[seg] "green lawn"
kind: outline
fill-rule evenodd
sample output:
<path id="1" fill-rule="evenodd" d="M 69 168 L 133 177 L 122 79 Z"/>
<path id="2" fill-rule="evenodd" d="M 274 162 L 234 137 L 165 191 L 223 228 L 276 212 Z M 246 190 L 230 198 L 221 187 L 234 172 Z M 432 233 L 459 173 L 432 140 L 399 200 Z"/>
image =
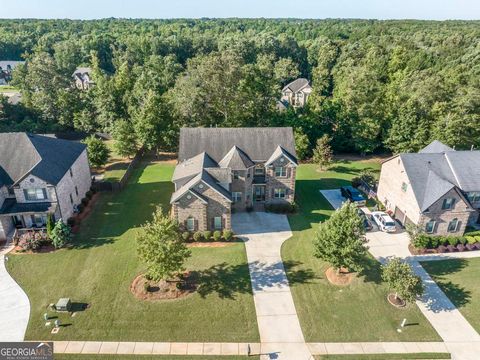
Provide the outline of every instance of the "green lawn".
<path id="1" fill-rule="evenodd" d="M 451 359 L 451 355 L 448 353 L 419 353 L 401 354 L 396 353 L 392 354 L 374 354 L 362 355 L 358 354 L 352 355 L 330 355 L 316 356 L 315 359 L 318 360 L 406 360 L 437 359 L 445 360 L 447 359 Z"/>
<path id="2" fill-rule="evenodd" d="M 137 260 L 135 240 L 136 228 L 148 219 L 157 204 L 161 204 L 167 211 L 173 185 L 170 181 L 174 165 L 160 164 L 149 165 L 141 164 L 132 175 L 129 185 L 121 192 L 116 194 L 102 194 L 92 214 L 82 225 L 80 233 L 75 237 L 73 249 L 64 249 L 51 254 L 11 255 L 8 264 L 9 271 L 27 293 L 31 302 L 31 317 L 26 336 L 29 340 L 49 340 L 176 341 L 223 342 L 257 342 L 259 337 L 244 244 L 238 243 L 222 248 L 195 248 L 187 265 L 189 269 L 200 271 L 201 288 L 197 293 L 183 299 L 157 302 L 146 302 L 138 300 L 130 293 L 129 286 L 136 275 L 142 272 L 143 266 Z M 67 315 L 60 315 L 60 319 L 64 325 L 58 335 L 52 335 L 44 325 L 43 314 L 47 305 L 61 297 L 69 297 L 74 302 L 90 304 L 90 308 L 72 318 Z"/>
<path id="3" fill-rule="evenodd" d="M 54 355 L 55 360 L 247 360 L 257 360 L 260 358 L 257 356 L 200 356 L 197 355 L 193 356 L 171 355 L 160 355 L 156 356 L 150 355 L 89 355 L 58 354 Z"/>
<path id="4" fill-rule="evenodd" d="M 329 265 L 314 257 L 312 240 L 318 223 L 326 219 L 334 211 L 318 190 L 337 188 L 346 184 L 364 168 L 379 169 L 379 164 L 375 162 L 338 162 L 327 172 L 318 172 L 316 166 L 311 164 L 299 166 L 297 174 L 296 193 L 300 212 L 288 218 L 294 235 L 282 246 L 282 255 L 287 267 L 287 273 L 291 280 L 299 270 L 310 273 L 313 279 L 305 282 L 291 281 L 293 296 L 305 338 L 307 342 L 331 342 L 340 341 L 344 342 L 365 341 L 434 341 L 441 340 L 416 306 L 412 305 L 405 309 L 397 309 L 388 304 L 386 298 L 387 288 L 380 283 L 380 274 L 379 263 L 372 258 L 366 259 L 366 270 L 347 287 L 332 286 L 325 278 L 324 273 Z M 400 334 L 396 330 L 403 318 L 407 318 L 408 327 Z"/>
<path id="5" fill-rule="evenodd" d="M 104 180 L 106 181 L 117 182 L 121 180 L 125 173 L 128 167 L 129 163 L 128 159 L 124 158 L 117 153 L 115 149 L 114 144 L 115 140 L 109 140 L 105 142 L 110 151 L 110 155 L 106 169 L 104 175 Z"/>
<path id="6" fill-rule="evenodd" d="M 475 328 L 477 332 L 480 332 L 480 288 L 479 284 L 480 266 L 480 258 L 474 258 L 470 259 L 459 259 L 423 262 L 421 264 L 469 322 Z"/>

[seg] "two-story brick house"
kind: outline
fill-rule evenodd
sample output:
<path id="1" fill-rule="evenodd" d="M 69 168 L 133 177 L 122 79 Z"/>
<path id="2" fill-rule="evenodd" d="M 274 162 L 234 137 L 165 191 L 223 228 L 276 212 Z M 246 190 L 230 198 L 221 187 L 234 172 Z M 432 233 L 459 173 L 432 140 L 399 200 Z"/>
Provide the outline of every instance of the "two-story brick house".
<path id="1" fill-rule="evenodd" d="M 295 182 L 297 162 L 294 139 L 292 128 L 181 128 L 178 161 L 172 180 L 176 187 L 171 199 L 172 215 L 189 231 L 227 229 L 231 228 L 231 211 L 244 211 L 248 209 L 263 209 L 266 204 L 293 202 L 295 194 Z"/>
<path id="2" fill-rule="evenodd" d="M 304 78 L 298 78 L 285 86 L 282 90 L 281 104 L 287 104 L 296 108 L 305 106 L 312 91 L 312 88 L 308 80 Z"/>
<path id="3" fill-rule="evenodd" d="M 85 196 L 91 185 L 91 175 L 87 155 L 86 145 L 80 143 L 43 136 L 24 133 L 0 133 L 0 239 L 4 239 L 13 232 L 14 228 L 37 228 L 45 226 L 48 214 L 52 214 L 55 221 L 61 218 L 65 221 L 74 214 L 74 210 Z"/>
<path id="4" fill-rule="evenodd" d="M 377 194 L 379 199 L 401 224 L 414 224 L 427 233 L 439 235 L 460 235 L 464 233 L 466 226 L 474 224 L 478 221 L 480 204 L 480 151 L 456 151 L 436 140 L 418 153 L 403 153 L 395 156 L 383 162 L 381 172 Z"/>

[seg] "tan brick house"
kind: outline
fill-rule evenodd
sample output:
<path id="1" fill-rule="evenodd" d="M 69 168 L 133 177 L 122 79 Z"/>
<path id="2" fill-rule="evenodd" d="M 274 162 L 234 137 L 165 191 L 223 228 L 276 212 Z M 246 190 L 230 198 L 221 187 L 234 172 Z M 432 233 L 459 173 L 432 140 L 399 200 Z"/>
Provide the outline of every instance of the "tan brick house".
<path id="1" fill-rule="evenodd" d="M 305 106 L 312 91 L 312 88 L 308 80 L 304 78 L 299 78 L 287 84 L 282 90 L 281 104 L 287 104 L 296 108 Z"/>
<path id="2" fill-rule="evenodd" d="M 439 235 L 460 235 L 464 233 L 466 226 L 476 224 L 479 218 L 480 198 L 480 151 L 456 151 L 436 140 L 418 153 L 403 153 L 383 161 L 377 194 L 379 199 L 401 224 L 405 225 L 409 223 L 418 225 L 421 229 L 427 233 Z"/>
<path id="3" fill-rule="evenodd" d="M 57 139 L 52 137 L 21 133 L 0 133 L 0 239 L 4 239 L 11 235 L 15 228 L 20 229 L 43 228 L 46 224 L 48 214 L 52 214 L 55 220 L 61 219 L 65 221 L 73 215 L 75 208 L 85 196 L 91 185 L 91 175 L 85 145 L 77 142 Z"/>
<path id="4" fill-rule="evenodd" d="M 263 210 L 265 205 L 279 203 L 293 203 L 295 194 L 295 182 L 297 162 L 293 132 L 292 128 L 181 128 L 178 161 L 172 180 L 176 187 L 171 199 L 172 214 L 182 226 L 191 231 L 231 229 L 231 211 Z"/>

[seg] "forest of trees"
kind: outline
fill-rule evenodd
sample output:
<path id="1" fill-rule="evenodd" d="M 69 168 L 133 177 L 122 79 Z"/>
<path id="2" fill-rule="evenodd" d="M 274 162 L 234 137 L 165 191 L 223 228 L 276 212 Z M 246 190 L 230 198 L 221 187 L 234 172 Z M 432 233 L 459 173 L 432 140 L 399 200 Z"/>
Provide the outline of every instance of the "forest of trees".
<path id="1" fill-rule="evenodd" d="M 370 153 L 380 151 L 416 151 L 435 138 L 460 149 L 480 145 L 480 21 L 454 21 L 444 22 L 416 21 L 216 19 L 186 20 L 126 20 L 106 19 L 95 21 L 44 20 L 0 20 L 0 60 L 26 60 L 26 64 L 15 69 L 12 84 L 22 92 L 23 100 L 20 105 L 9 105 L 5 99 L 0 99 L 0 131 L 21 131 L 44 132 L 75 130 L 87 132 L 131 133 L 139 144 L 151 149 L 175 150 L 179 128 L 185 126 L 292 126 L 301 138 L 308 137 L 307 157 L 320 136 L 327 134 L 331 137 L 333 149 L 338 152 Z M 313 91 L 306 108 L 277 112 L 276 105 L 282 86 L 300 75 L 312 81 Z M 92 67 L 96 86 L 88 91 L 79 91 L 72 86 L 74 69 L 80 65 Z"/>

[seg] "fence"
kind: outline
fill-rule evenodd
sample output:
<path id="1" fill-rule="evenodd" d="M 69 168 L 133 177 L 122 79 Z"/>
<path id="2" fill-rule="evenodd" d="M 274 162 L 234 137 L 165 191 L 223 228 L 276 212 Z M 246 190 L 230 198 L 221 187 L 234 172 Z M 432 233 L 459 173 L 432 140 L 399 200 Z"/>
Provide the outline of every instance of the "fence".
<path id="1" fill-rule="evenodd" d="M 92 183 L 92 188 L 96 191 L 107 191 L 114 192 L 121 191 L 127 184 L 132 172 L 138 163 L 142 158 L 144 154 L 144 150 L 142 147 L 137 153 L 128 166 L 125 172 L 122 177 L 118 182 L 104 181 L 100 181 Z"/>

